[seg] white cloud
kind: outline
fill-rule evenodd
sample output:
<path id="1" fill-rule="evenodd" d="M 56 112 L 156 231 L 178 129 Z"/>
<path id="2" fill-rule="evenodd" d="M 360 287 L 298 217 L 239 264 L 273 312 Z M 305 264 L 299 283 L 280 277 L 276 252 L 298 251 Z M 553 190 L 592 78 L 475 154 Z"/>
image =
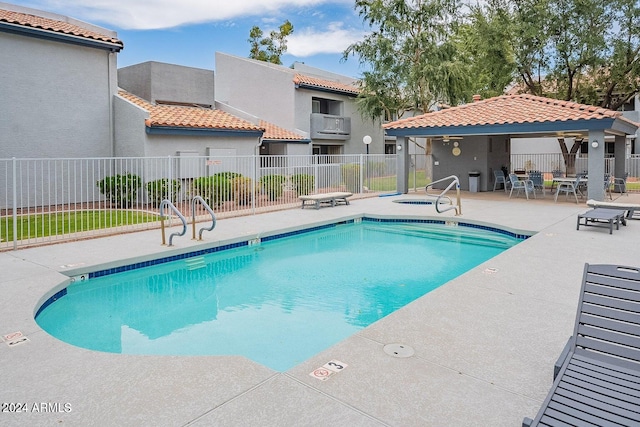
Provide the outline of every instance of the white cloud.
<path id="1" fill-rule="evenodd" d="M 349 29 L 345 28 L 342 22 L 334 22 L 329 24 L 326 28 L 318 29 L 307 28 L 299 32 L 294 31 L 292 35 L 288 37 L 287 44 L 287 53 L 299 57 L 306 57 L 318 54 L 328 54 L 341 53 L 350 45 L 355 42 L 362 40 L 364 36 L 362 30 Z"/>
<path id="2" fill-rule="evenodd" d="M 286 13 L 293 8 L 310 8 L 324 4 L 353 4 L 352 0 L 198 0 L 42 0 L 25 1 L 25 6 L 43 10 L 47 10 L 91 22 L 102 22 L 113 25 L 123 29 L 162 29 L 197 23 L 220 21 L 249 16 L 259 16 L 271 13 Z"/>

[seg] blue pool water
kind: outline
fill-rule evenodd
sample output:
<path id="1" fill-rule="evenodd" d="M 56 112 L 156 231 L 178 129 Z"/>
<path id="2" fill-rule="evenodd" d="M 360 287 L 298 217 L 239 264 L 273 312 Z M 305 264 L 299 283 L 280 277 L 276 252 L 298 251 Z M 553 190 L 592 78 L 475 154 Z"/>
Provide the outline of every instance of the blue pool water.
<path id="1" fill-rule="evenodd" d="M 35 321 L 47 332 L 63 341 L 84 348 L 114 353 L 170 355 L 242 355 L 279 371 L 286 370 L 376 321 L 519 242 L 515 237 L 467 227 L 412 223 L 382 223 L 363 221 L 359 223 L 342 224 L 320 230 L 209 254 L 72 283 L 62 297 L 40 309 Z"/>

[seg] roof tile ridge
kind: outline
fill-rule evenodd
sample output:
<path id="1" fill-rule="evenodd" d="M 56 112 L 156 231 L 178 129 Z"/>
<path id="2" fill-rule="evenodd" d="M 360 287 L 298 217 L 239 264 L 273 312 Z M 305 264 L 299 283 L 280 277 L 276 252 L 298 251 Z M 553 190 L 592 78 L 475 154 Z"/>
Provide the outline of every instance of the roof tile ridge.
<path id="1" fill-rule="evenodd" d="M 293 139 L 293 137 L 300 139 L 304 139 L 304 136 L 296 132 L 277 125 L 273 123 L 263 119 L 259 119 L 258 125 L 262 130 L 266 132 L 270 129 L 286 134 L 288 139 Z"/>
<path id="2" fill-rule="evenodd" d="M 146 110 L 150 112 L 156 105 L 134 94 L 123 89 L 118 89 L 118 95 Z"/>
<path id="3" fill-rule="evenodd" d="M 417 116 L 410 117 L 402 120 L 410 119 L 421 116 L 427 114 L 434 114 L 432 115 L 445 114 L 448 112 L 462 110 L 476 106 L 480 104 L 486 104 L 490 102 L 495 102 L 501 99 L 506 98 L 511 98 L 515 95 L 500 95 L 494 97 L 466 103 L 435 111 L 429 111 L 421 114 Z"/>
<path id="4" fill-rule="evenodd" d="M 551 105 L 589 112 L 597 114 L 619 116 L 618 112 L 598 106 L 580 103 L 573 101 L 569 101 L 560 99 L 552 98 L 548 98 L 530 94 L 522 94 L 517 96 L 519 96 L 544 103 L 548 105 Z"/>
<path id="5" fill-rule="evenodd" d="M 14 11 L 0 8 L 1 11 L 6 13 L 12 17 L 5 19 L 0 19 L 0 21 L 43 30 L 48 31 L 61 33 L 74 36 L 78 36 L 96 40 L 108 41 L 113 43 L 122 44 L 122 41 L 115 37 L 105 34 L 100 33 L 94 30 L 86 28 L 70 22 L 49 17 L 37 15 L 33 13 Z M 31 22 L 30 20 L 36 20 L 38 23 Z"/>
<path id="6" fill-rule="evenodd" d="M 341 81 L 337 80 L 333 80 L 329 78 L 317 76 L 313 76 L 297 72 L 296 72 L 293 79 L 294 84 L 299 84 L 305 80 L 311 83 L 319 86 L 328 87 L 341 87 L 349 89 L 353 89 L 353 91 L 359 91 L 359 88 L 356 86 L 357 80 L 356 78 L 352 83 L 345 83 Z"/>

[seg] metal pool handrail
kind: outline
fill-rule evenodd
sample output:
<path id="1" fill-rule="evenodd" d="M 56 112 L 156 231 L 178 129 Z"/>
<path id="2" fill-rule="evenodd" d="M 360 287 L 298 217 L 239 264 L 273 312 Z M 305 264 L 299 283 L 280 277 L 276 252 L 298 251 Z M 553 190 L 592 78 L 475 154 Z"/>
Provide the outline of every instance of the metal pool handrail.
<path id="1" fill-rule="evenodd" d="M 202 235 L 203 231 L 211 231 L 215 228 L 216 224 L 216 220 L 214 212 L 206 202 L 201 196 L 195 196 L 191 201 L 192 223 L 192 239 L 195 240 L 196 236 L 195 214 L 196 202 L 197 201 L 208 211 L 212 218 L 212 225 L 208 228 L 204 227 L 200 228 L 198 235 L 198 240 L 203 240 Z"/>
<path id="2" fill-rule="evenodd" d="M 172 246 L 172 240 L 174 236 L 182 236 L 186 233 L 187 227 L 187 220 L 171 202 L 169 199 L 165 199 L 160 203 L 159 210 L 159 214 L 161 218 L 162 244 L 165 245 L 166 243 L 165 233 L 164 216 L 165 218 L 164 211 L 165 206 L 169 207 L 180 219 L 183 225 L 183 228 L 182 232 L 178 232 L 172 233 L 169 237 L 169 245 L 167 246 Z"/>
<path id="3" fill-rule="evenodd" d="M 425 189 L 428 193 L 428 188 L 438 183 L 449 180 L 452 180 L 450 184 L 436 197 L 435 208 L 438 213 L 442 213 L 452 209 L 456 209 L 456 216 L 462 215 L 461 214 L 460 183 L 458 177 L 454 175 L 451 175 L 428 184 Z M 449 197 L 444 195 L 455 185 L 456 189 L 456 206 L 453 205 L 452 201 Z M 440 210 L 439 206 L 441 205 L 440 199 L 445 198 L 449 201 L 450 206 L 443 210 Z M 427 193 L 428 196 L 433 196 L 431 195 Z"/>

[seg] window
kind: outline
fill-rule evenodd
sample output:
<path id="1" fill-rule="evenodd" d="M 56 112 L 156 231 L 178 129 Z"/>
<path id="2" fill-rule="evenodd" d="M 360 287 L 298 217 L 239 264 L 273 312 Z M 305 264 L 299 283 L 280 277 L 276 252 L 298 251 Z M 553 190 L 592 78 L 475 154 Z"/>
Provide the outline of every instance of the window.
<path id="1" fill-rule="evenodd" d="M 342 154 L 342 151 L 343 147 L 338 145 L 314 145 L 312 149 L 314 155 L 338 155 Z"/>
<path id="2" fill-rule="evenodd" d="M 342 115 L 342 101 L 339 101 L 322 98 L 312 97 L 312 113 L 317 113 L 335 115 Z"/>
<path id="3" fill-rule="evenodd" d="M 396 144 L 394 143 L 385 143 L 385 154 L 396 154 Z"/>

